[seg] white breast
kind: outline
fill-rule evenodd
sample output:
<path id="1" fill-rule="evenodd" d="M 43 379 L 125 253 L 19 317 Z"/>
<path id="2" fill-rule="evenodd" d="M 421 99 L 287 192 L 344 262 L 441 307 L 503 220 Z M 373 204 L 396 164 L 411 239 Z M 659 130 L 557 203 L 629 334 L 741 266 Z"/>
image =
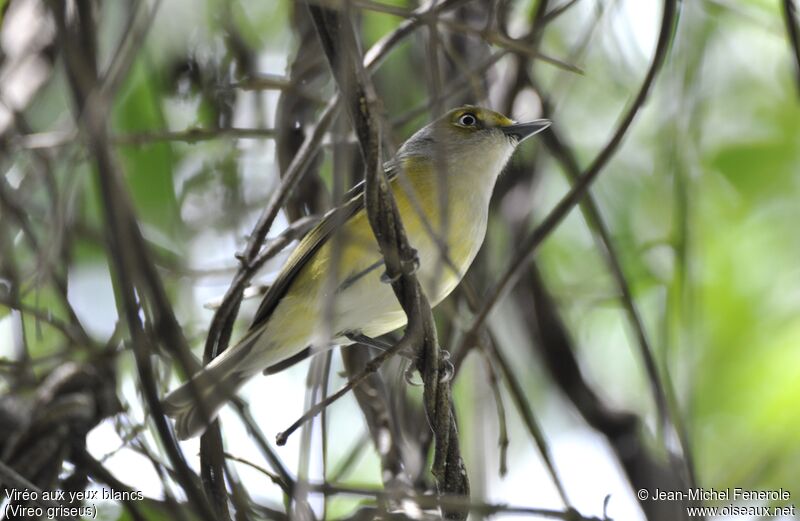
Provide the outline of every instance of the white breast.
<path id="1" fill-rule="evenodd" d="M 431 305 L 435 306 L 455 288 L 476 256 L 484 239 L 487 223 L 489 202 L 496 180 L 513 151 L 513 146 L 501 135 L 495 146 L 469 147 L 478 149 L 482 152 L 466 152 L 453 157 L 449 163 L 447 188 L 452 191 L 451 198 L 460 201 L 451 208 L 449 225 L 459 230 L 460 238 L 448 233 L 452 242 L 462 240 L 467 247 L 467 253 L 454 260 L 458 274 L 442 260 L 439 247 L 429 234 L 413 237 L 412 244 L 417 250 L 420 262 L 420 268 L 417 274 Z M 383 267 L 374 270 L 335 296 L 333 332 L 360 331 L 367 336 L 376 337 L 401 327 L 406 324 L 406 318 L 389 284 L 382 282 L 380 278 L 384 271 Z M 337 338 L 334 342 L 344 344 L 351 343 L 345 338 Z M 313 325 L 309 330 L 309 340 L 312 335 Z"/>

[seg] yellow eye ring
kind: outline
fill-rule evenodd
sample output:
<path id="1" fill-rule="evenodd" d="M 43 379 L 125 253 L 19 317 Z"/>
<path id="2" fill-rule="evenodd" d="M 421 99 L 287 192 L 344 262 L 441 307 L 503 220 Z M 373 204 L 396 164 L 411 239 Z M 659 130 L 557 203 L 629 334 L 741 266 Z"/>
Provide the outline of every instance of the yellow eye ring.
<path id="1" fill-rule="evenodd" d="M 471 127 L 477 125 L 477 117 L 472 113 L 468 112 L 461 115 L 458 120 L 458 124 L 465 127 Z"/>

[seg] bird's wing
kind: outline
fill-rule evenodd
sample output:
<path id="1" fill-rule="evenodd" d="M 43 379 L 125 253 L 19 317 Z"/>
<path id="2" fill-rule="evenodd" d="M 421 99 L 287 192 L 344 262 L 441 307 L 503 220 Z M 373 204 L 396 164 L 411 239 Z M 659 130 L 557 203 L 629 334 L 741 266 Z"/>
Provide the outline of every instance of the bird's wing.
<path id="1" fill-rule="evenodd" d="M 264 325 L 299 273 L 307 263 L 332 235 L 336 228 L 364 208 L 364 181 L 361 181 L 348 191 L 343 199 L 348 202 L 327 212 L 320 222 L 303 238 L 286 262 L 277 278 L 268 290 L 259 306 L 249 329 L 253 330 Z M 391 161 L 384 165 L 389 182 L 393 181 L 397 176 L 397 169 Z"/>

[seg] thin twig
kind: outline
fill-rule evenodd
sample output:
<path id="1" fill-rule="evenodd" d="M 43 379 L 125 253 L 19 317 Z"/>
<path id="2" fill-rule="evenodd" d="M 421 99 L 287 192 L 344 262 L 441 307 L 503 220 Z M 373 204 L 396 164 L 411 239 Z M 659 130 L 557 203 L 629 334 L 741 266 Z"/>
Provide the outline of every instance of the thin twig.
<path id="1" fill-rule="evenodd" d="M 420 17 L 409 17 L 393 31 L 383 37 L 370 48 L 364 55 L 364 67 L 369 71 L 371 71 L 379 66 L 382 61 L 388 54 L 391 49 L 425 23 Z M 453 9 L 472 0 L 444 0 L 439 2 L 433 2 L 428 5 L 423 5 L 416 9 L 413 14 L 420 15 L 425 14 L 429 16 L 437 16 L 447 10 Z"/>
<path id="2" fill-rule="evenodd" d="M 219 128 L 208 128 L 192 127 L 181 131 L 161 130 L 148 131 L 133 134 L 119 135 L 112 138 L 113 144 L 138 146 L 162 142 L 183 142 L 192 144 L 202 141 L 225 138 L 240 139 L 270 139 L 275 137 L 275 130 L 271 128 L 239 128 L 235 127 Z"/>
<path id="3" fill-rule="evenodd" d="M 274 128 L 242 128 L 238 127 L 212 128 L 191 127 L 183 130 L 156 129 L 152 130 L 126 134 L 118 134 L 110 137 L 110 142 L 115 145 L 126 146 L 142 146 L 156 143 L 169 142 L 182 142 L 190 144 L 217 139 L 274 139 L 276 132 Z M 15 144 L 21 148 L 32 150 L 38 149 L 63 147 L 75 143 L 80 137 L 75 130 L 61 131 L 25 134 L 14 139 Z"/>
<path id="4" fill-rule="evenodd" d="M 794 0 L 783 0 L 783 12 L 787 33 L 789 40 L 790 46 L 793 52 L 795 63 L 795 71 L 798 89 L 800 90 L 800 30 L 798 27 L 798 19 L 797 12 Z"/>
<path id="5" fill-rule="evenodd" d="M 568 71 L 579 74 L 584 73 L 580 68 L 556 58 L 542 53 L 506 36 L 494 31 L 474 27 L 451 19 L 438 17 L 435 13 L 413 11 L 368 0 L 351 0 L 352 4 L 356 7 L 380 12 L 404 18 L 408 20 L 419 20 L 423 24 L 428 24 L 432 20 L 443 25 L 450 30 L 481 38 L 487 42 L 515 52 L 527 55 Z"/>
<path id="6" fill-rule="evenodd" d="M 262 454 L 280 478 L 280 484 L 284 494 L 288 497 L 292 497 L 295 485 L 295 481 L 284 464 L 270 445 L 267 439 L 252 416 L 248 406 L 243 400 L 237 397 L 232 400 L 232 405 L 239 415 L 246 428 L 248 433 L 255 442 Z"/>
<path id="7" fill-rule="evenodd" d="M 369 447 L 370 435 L 364 431 L 359 438 L 353 438 L 352 447 L 344 454 L 346 454 L 339 462 L 338 466 L 329 473 L 328 482 L 338 482 L 348 475 L 364 452 Z"/>
<path id="8" fill-rule="evenodd" d="M 108 105 L 99 101 L 95 93 L 102 89 L 98 79 L 94 43 L 87 35 L 94 34 L 95 28 L 90 11 L 83 10 L 77 18 L 68 24 L 64 5 L 54 5 L 52 9 L 57 22 L 59 41 L 63 48 L 73 94 L 79 113 L 80 124 L 87 133 L 95 161 L 105 219 L 110 261 L 114 272 L 118 297 L 117 302 L 120 315 L 124 317 L 129 331 L 142 390 L 159 437 L 174 468 L 176 478 L 184 489 L 199 516 L 208 521 L 216 519 L 203 494 L 195 484 L 194 476 L 169 428 L 160 403 L 151 360 L 152 347 L 142 324 L 136 293 L 149 297 L 158 319 L 156 330 L 167 337 L 166 346 L 178 351 L 178 359 L 185 361 L 189 356 L 186 344 L 144 243 L 131 205 L 120 185 L 119 173 L 109 147 L 106 126 Z M 141 286 L 137 293 L 137 278 Z"/>
<path id="9" fill-rule="evenodd" d="M 543 25 L 549 24 L 560 16 L 567 11 L 576 4 L 577 4 L 578 0 L 568 0 L 563 4 L 557 7 L 555 7 L 551 10 L 546 12 L 542 18 Z"/>
<path id="10" fill-rule="evenodd" d="M 337 391 L 313 406 L 289 427 L 276 436 L 276 442 L 278 446 L 284 446 L 289 436 L 306 422 L 313 418 L 323 410 L 346 394 L 364 381 L 372 374 L 377 371 L 384 362 L 402 350 L 413 347 L 411 340 L 403 339 L 387 350 L 382 352 L 367 363 L 362 371 L 347 381 L 345 385 Z"/>
<path id="11" fill-rule="evenodd" d="M 78 332 L 73 324 L 65 322 L 52 315 L 52 313 L 48 311 L 28 305 L 20 301 L 13 301 L 0 293 L 0 305 L 16 310 L 23 314 L 28 314 L 58 330 L 74 345 L 88 347 L 84 344 L 87 338 Z"/>
<path id="12" fill-rule="evenodd" d="M 500 450 L 499 459 L 499 475 L 504 478 L 508 471 L 507 456 L 509 441 L 505 408 L 497 374 L 494 368 L 490 356 L 483 350 L 486 369 L 495 402 L 498 419 L 498 445 Z"/>
<path id="13" fill-rule="evenodd" d="M 450 29 L 483 38 L 490 43 L 519 54 L 528 55 L 533 58 L 540 60 L 563 70 L 577 74 L 583 74 L 583 70 L 579 67 L 554 57 L 545 54 L 537 50 L 533 50 L 524 44 L 495 32 L 487 32 L 482 29 L 473 27 L 446 19 L 441 19 L 441 23 Z"/>
<path id="14" fill-rule="evenodd" d="M 322 97 L 318 90 L 310 88 L 304 84 L 300 84 L 285 77 L 267 74 L 259 74 L 245 78 L 238 82 L 231 83 L 229 87 L 248 91 L 279 90 L 283 92 L 289 92 L 308 103 L 315 103 L 321 105 L 325 105 L 328 99 Z"/>
<path id="15" fill-rule="evenodd" d="M 346 98 L 346 106 L 357 136 L 366 168 L 364 196 L 367 215 L 384 260 L 387 277 L 407 318 L 408 325 L 399 345 L 405 344 L 408 338 L 412 347 L 421 351 L 416 365 L 424 379 L 423 402 L 436 439 L 432 471 L 441 493 L 469 496 L 469 483 L 460 453 L 458 434 L 453 411 L 449 382 L 441 380 L 440 375 L 444 369 L 430 306 L 414 273 L 417 261 L 416 252 L 409 244 L 391 189 L 382 168 L 380 123 L 377 114 L 378 100 L 376 92 L 358 54 L 358 42 L 349 19 L 344 19 L 336 11 L 309 4 L 309 9 L 339 89 Z M 445 511 L 445 518 L 465 519 L 467 513 L 457 509 Z"/>
<path id="16" fill-rule="evenodd" d="M 686 433 L 678 413 L 670 408 L 664 381 L 660 375 L 653 351 L 642 320 L 634 301 L 632 293 L 607 227 L 592 194 L 588 192 L 580 205 L 587 222 L 599 239 L 601 246 L 600 250 L 606 260 L 613 279 L 619 290 L 621 302 L 636 337 L 639 353 L 647 371 L 652 395 L 660 417 L 671 425 L 677 434 L 689 476 L 693 476 L 693 460 Z M 580 173 L 575 155 L 560 138 L 556 129 L 552 129 L 550 133 L 544 137 L 545 143 L 555 158 L 561 163 L 571 182 L 576 182 Z M 548 105 L 543 97 L 543 107 Z"/>
<path id="17" fill-rule="evenodd" d="M 510 283 L 515 280 L 528 257 L 537 250 L 542 241 L 549 236 L 580 200 L 618 148 L 639 110 L 644 104 L 657 74 L 662 66 L 667 53 L 677 12 L 677 0 L 665 0 L 665 5 L 658 42 L 650 68 L 637 94 L 608 143 L 600 152 L 593 162 L 575 183 L 571 189 L 559 202 L 536 229 L 525 239 L 506 269 L 489 294 L 474 320 L 466 339 L 473 338 L 490 312 L 509 287 Z"/>
<path id="18" fill-rule="evenodd" d="M 226 459 L 238 462 L 250 467 L 260 472 L 266 476 L 277 485 L 286 491 L 289 485 L 282 480 L 280 476 L 257 464 L 243 458 L 235 456 L 228 452 L 225 452 L 224 455 Z"/>
<path id="19" fill-rule="evenodd" d="M 488 344 L 488 349 L 492 357 L 497 363 L 503 375 L 503 379 L 514 402 L 530 434 L 538 448 L 540 453 L 558 491 L 560 496 L 566 504 L 570 504 L 565 489 L 557 473 L 549 446 L 532 410 L 530 403 L 526 398 L 524 389 L 512 369 L 511 365 L 493 341 Z"/>

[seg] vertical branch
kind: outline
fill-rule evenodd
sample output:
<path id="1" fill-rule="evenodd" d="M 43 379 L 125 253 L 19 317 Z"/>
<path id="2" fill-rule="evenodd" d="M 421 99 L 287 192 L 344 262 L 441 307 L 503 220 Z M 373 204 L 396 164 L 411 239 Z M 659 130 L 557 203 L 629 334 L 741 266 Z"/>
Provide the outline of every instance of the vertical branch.
<path id="1" fill-rule="evenodd" d="M 54 5 L 53 9 L 58 29 L 58 37 L 64 53 L 69 79 L 82 129 L 88 134 L 90 149 L 94 157 L 106 225 L 107 242 L 117 295 L 117 304 L 128 328 L 143 393 L 161 442 L 173 466 L 176 478 L 183 488 L 199 516 L 210 521 L 218 518 L 212 512 L 202 492 L 195 484 L 195 478 L 172 434 L 160 404 L 151 358 L 153 347 L 139 315 L 140 309 L 137 294 L 143 299 L 149 299 L 154 315 L 154 333 L 159 335 L 165 348 L 182 353 L 181 359 L 188 355 L 186 344 L 155 270 L 137 223 L 132 205 L 122 187 L 119 172 L 110 149 L 106 127 L 109 100 L 103 96 L 95 61 L 96 49 L 93 35 L 96 34 L 91 2 L 78 2 L 77 18 L 68 25 L 65 5 Z"/>
<path id="2" fill-rule="evenodd" d="M 671 426 L 678 438 L 684 462 L 684 466 L 690 483 L 695 483 L 693 460 L 687 434 L 679 413 L 670 406 L 670 381 L 668 377 L 661 378 L 651 344 L 648 338 L 642 319 L 634 302 L 634 298 L 611 239 L 610 233 L 592 194 L 588 193 L 580 206 L 586 219 L 599 241 L 613 279 L 620 292 L 622 306 L 634 332 L 640 356 L 645 366 L 649 379 L 651 390 L 661 422 Z M 574 152 L 563 142 L 556 129 L 552 129 L 544 138 L 546 145 L 556 159 L 560 162 L 571 182 L 575 183 L 581 173 Z M 543 106 L 548 107 L 547 99 L 543 97 Z"/>
<path id="3" fill-rule="evenodd" d="M 526 309 L 533 309 L 535 320 L 525 323 L 532 339 L 536 339 L 538 348 L 556 383 L 570 399 L 587 423 L 607 438 L 634 489 L 688 490 L 691 486 L 685 477 L 676 472 L 674 462 L 663 463 L 651 455 L 641 435 L 642 425 L 637 415 L 612 410 L 585 381 L 575 358 L 573 346 L 552 299 L 546 290 L 533 260 L 523 274 L 523 283 L 518 286 L 515 294 L 518 303 Z M 686 520 L 685 502 L 669 502 L 639 501 L 649 521 Z"/>
<path id="4" fill-rule="evenodd" d="M 548 472 L 552 477 L 559 495 L 566 505 L 570 504 L 564 485 L 558 475 L 549 445 L 528 401 L 525 397 L 525 390 L 513 371 L 510 363 L 499 349 L 494 341 L 488 343 L 488 350 L 492 357 L 498 364 L 511 396 L 523 420 L 541 455 Z"/>
<path id="5" fill-rule="evenodd" d="M 283 184 L 272 197 L 252 232 L 244 253 L 239 257 L 242 263 L 224 297 L 211 322 L 204 350 L 204 363 L 207 364 L 226 349 L 230 340 L 234 323 L 243 295 L 244 289 L 254 274 L 266 259 L 259 256 L 259 252 L 269 230 L 281 207 L 286 201 L 292 189 L 300 180 L 312 160 L 324 134 L 332 122 L 336 112 L 336 103 L 329 103 L 313 131 L 307 136 L 288 168 Z M 224 456 L 222 448 L 218 421 L 214 421 L 201 438 L 201 444 L 206 450 L 202 451 L 203 460 L 204 477 L 210 485 L 215 483 L 216 496 L 220 496 L 222 491 L 221 479 L 215 479 L 220 473 Z"/>
<path id="6" fill-rule="evenodd" d="M 632 293 L 607 227 L 591 193 L 587 191 L 585 198 L 580 201 L 580 208 L 598 243 L 598 247 L 607 263 L 613 279 L 620 291 L 622 305 L 634 332 L 641 357 L 649 374 L 652 391 L 662 425 L 667 422 L 673 427 L 679 439 L 683 455 L 682 466 L 685 468 L 689 483 L 694 483 L 692 457 L 687 437 L 679 414 L 670 408 L 670 382 L 668 377 L 662 381 L 658 374 L 653 375 L 657 368 L 652 347 L 634 302 Z M 575 152 L 564 142 L 555 125 L 542 138 L 545 145 L 553 156 L 561 165 L 571 183 L 575 184 L 582 174 Z M 516 76 L 506 103 L 510 108 L 522 88 L 530 84 L 540 95 L 543 117 L 553 118 L 553 107 L 551 101 L 539 88 L 532 73 L 528 73 L 527 66 L 528 60 L 520 56 Z M 531 31 L 528 36 L 535 45 L 539 44 L 544 26 L 552 17 L 549 12 L 546 16 L 543 9 L 538 9 L 534 16 Z"/>
<path id="7" fill-rule="evenodd" d="M 651 390 L 661 424 L 665 423 L 672 427 L 679 441 L 684 462 L 684 467 L 690 484 L 695 482 L 692 456 L 687 435 L 679 414 L 670 404 L 670 382 L 668 377 L 662 379 L 644 325 L 634 301 L 632 293 L 606 224 L 591 193 L 587 190 L 585 197 L 579 202 L 580 208 L 599 245 L 600 250 L 607 263 L 613 279 L 620 292 L 622 306 L 635 335 L 640 357 L 648 374 Z M 581 176 L 581 170 L 575 154 L 565 142 L 554 125 L 543 137 L 543 141 L 555 159 L 559 162 L 573 186 L 579 183 Z M 537 88 L 542 104 L 544 117 L 552 117 L 552 104 L 549 98 Z M 532 31 L 537 31 L 541 35 L 541 19 L 537 16 L 534 21 Z M 530 74 L 527 82 L 536 88 L 535 79 Z M 664 10 L 665 21 L 668 14 L 669 5 L 665 3 Z M 662 23 L 662 36 L 669 34 L 665 32 L 665 28 Z M 659 45 L 663 41 L 660 36 Z"/>
<path id="8" fill-rule="evenodd" d="M 793 0 L 783 0 L 783 14 L 790 46 L 794 56 L 795 64 L 795 71 L 798 89 L 800 93 L 800 30 L 798 27 L 798 19 L 796 6 Z"/>
<path id="9" fill-rule="evenodd" d="M 124 200 L 105 136 L 100 126 L 102 119 L 96 114 L 89 114 L 86 119 L 94 122 L 87 125 L 96 164 L 107 225 L 107 236 L 119 299 L 120 313 L 124 317 L 131 336 L 131 342 L 145 399 L 152 413 L 151 418 L 174 469 L 177 478 L 201 517 L 207 520 L 219 519 L 210 510 L 204 496 L 194 483 L 194 475 L 188 466 L 182 453 L 170 431 L 160 403 L 150 355 L 153 349 L 149 342 L 139 315 L 139 305 L 137 301 L 134 278 L 137 273 L 137 265 L 141 260 L 141 251 L 134 252 L 131 244 L 139 244 L 139 237 L 129 232 L 134 228 L 139 229 L 132 218 L 128 201 Z"/>
<path id="10" fill-rule="evenodd" d="M 372 441 L 377 450 L 381 465 L 384 488 L 391 491 L 402 485 L 403 475 L 403 462 L 399 444 L 399 433 L 391 410 L 388 390 L 379 372 L 368 375 L 367 379 L 353 390 L 356 399 L 364 414 Z M 353 376 L 363 372 L 370 360 L 370 351 L 367 346 L 355 345 L 342 350 L 342 356 L 347 374 Z"/>
<path id="11" fill-rule="evenodd" d="M 424 399 L 427 413 L 436 437 L 433 471 L 441 493 L 451 495 L 469 495 L 469 485 L 459 448 L 457 431 L 452 410 L 449 383 L 440 382 L 441 363 L 435 328 L 430 307 L 414 274 L 417 261 L 416 253 L 408 242 L 390 187 L 381 167 L 381 138 L 379 121 L 376 113 L 378 101 L 376 92 L 362 65 L 356 36 L 350 21 L 333 10 L 309 4 L 309 9 L 323 48 L 346 104 L 349 116 L 354 126 L 366 167 L 365 201 L 368 217 L 386 264 L 386 275 L 408 319 L 408 325 L 403 339 L 413 339 L 413 345 L 422 350 L 417 366 L 425 382 Z M 467 512 L 462 508 L 451 508 L 444 511 L 447 518 L 465 519 Z"/>
<path id="12" fill-rule="evenodd" d="M 500 477 L 504 478 L 508 472 L 507 455 L 510 442 L 508 435 L 508 431 L 506 415 L 506 410 L 503 399 L 502 393 L 498 376 L 493 366 L 491 359 L 484 348 L 482 352 L 490 386 L 493 394 L 498 420 L 499 473 Z"/>
<path id="13" fill-rule="evenodd" d="M 308 501 L 310 486 L 309 472 L 310 470 L 313 436 L 315 421 L 310 421 L 302 425 L 297 480 L 292 497 L 293 505 L 291 512 L 300 520 L 314 520 L 314 514 Z M 331 351 L 327 351 L 324 355 L 312 358 L 307 372 L 306 383 L 306 408 L 312 408 L 325 398 L 320 396 L 326 393 L 331 359 Z M 320 426 L 324 421 L 324 416 L 320 421 Z"/>
<path id="14" fill-rule="evenodd" d="M 610 139 L 587 169 L 578 177 L 570 190 L 536 228 L 522 241 L 518 250 L 479 310 L 465 339 L 472 339 L 496 304 L 505 293 L 511 283 L 521 272 L 531 254 L 536 251 L 546 237 L 549 236 L 585 195 L 589 187 L 602 171 L 619 147 L 639 111 L 644 104 L 657 75 L 666 58 L 677 18 L 677 0 L 665 0 L 660 32 L 652 62 L 635 98 L 624 114 L 619 124 Z"/>
<path id="15" fill-rule="evenodd" d="M 320 425 L 321 451 L 320 457 L 321 461 L 321 474 L 323 483 L 327 483 L 329 446 L 328 441 L 328 427 L 327 408 L 321 412 Z M 327 399 L 329 393 L 329 389 L 333 352 L 330 350 L 324 354 L 324 366 L 320 383 L 320 400 L 323 401 Z M 329 506 L 328 497 L 324 496 L 323 505 L 322 520 L 327 519 Z"/>
<path id="16" fill-rule="evenodd" d="M 225 486 L 224 473 L 225 463 L 222 438 L 218 422 L 214 422 L 213 426 L 206 431 L 200 439 L 200 475 L 206 493 L 210 498 L 216 514 L 221 520 L 230 520 L 230 514 L 227 504 L 227 490 Z"/>
<path id="17" fill-rule="evenodd" d="M 276 155 L 282 178 L 287 172 L 292 160 L 300 148 L 306 136 L 306 125 L 312 118 L 318 107 L 317 103 L 308 100 L 308 93 L 317 91 L 323 84 L 326 64 L 307 10 L 303 4 L 293 3 L 291 7 L 292 13 L 292 26 L 299 44 L 296 54 L 289 67 L 289 77 L 290 87 L 282 90 L 278 100 L 276 112 Z M 285 205 L 286 212 L 290 221 L 294 221 L 308 213 L 321 213 L 325 207 L 325 187 L 318 176 L 313 173 L 321 162 L 321 154 L 316 153 L 309 167 L 310 172 L 302 184 L 297 187 L 288 198 Z"/>

